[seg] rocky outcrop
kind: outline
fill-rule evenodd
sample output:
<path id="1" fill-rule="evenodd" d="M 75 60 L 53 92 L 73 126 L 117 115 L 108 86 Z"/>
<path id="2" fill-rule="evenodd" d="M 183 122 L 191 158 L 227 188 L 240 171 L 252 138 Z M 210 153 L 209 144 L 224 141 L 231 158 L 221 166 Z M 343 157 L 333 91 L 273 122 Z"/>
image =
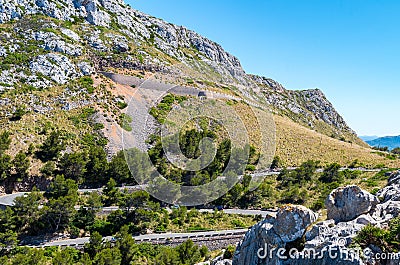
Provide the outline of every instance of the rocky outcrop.
<path id="1" fill-rule="evenodd" d="M 7 54 L 6 49 L 2 46 L 0 46 L 0 55 L 1 57 L 5 57 Z"/>
<path id="2" fill-rule="evenodd" d="M 370 212 L 379 202 L 378 198 L 363 190 L 357 186 L 349 186 L 337 189 L 332 192 L 331 193 L 326 200 L 325 205 L 327 209 L 327 215 L 328 219 L 333 219 L 337 223 L 350 221 L 363 214 Z"/>
<path id="3" fill-rule="evenodd" d="M 244 264 L 248 265 L 253 264 L 259 264 L 263 260 L 262 256 L 269 252 L 267 246 L 274 246 L 275 250 L 271 249 L 271 253 L 269 261 L 272 264 L 278 264 L 279 260 L 276 254 L 277 254 L 278 248 L 284 248 L 289 244 L 295 242 L 303 237 L 307 228 L 317 220 L 317 215 L 310 210 L 302 206 L 295 206 L 287 205 L 280 209 L 275 217 L 269 217 L 251 228 L 237 247 L 233 261 L 233 264 Z"/>
<path id="4" fill-rule="evenodd" d="M 258 86 L 262 86 L 273 90 L 277 92 L 281 92 L 282 93 L 286 91 L 286 90 L 283 85 L 272 79 L 260 76 L 254 75 L 249 75 L 249 76 Z"/>
<path id="5" fill-rule="evenodd" d="M 77 41 L 75 42 L 81 41 L 81 39 L 79 35 L 75 32 L 69 29 L 63 28 L 60 29 L 60 30 L 62 34 L 63 34 L 74 41 Z"/>
<path id="6" fill-rule="evenodd" d="M 156 47 L 165 53 L 178 59 L 184 62 L 186 57 L 179 47 L 190 49 L 195 48 L 200 54 L 206 63 L 213 67 L 219 74 L 232 76 L 245 83 L 246 75 L 238 59 L 225 51 L 220 45 L 203 37 L 198 34 L 183 27 L 167 23 L 160 19 L 144 14 L 129 7 L 122 1 L 118 0 L 61 0 L 56 3 L 48 0 L 42 0 L 38 1 L 30 0 L 13 1 L 9 0 L 2 0 L 0 3 L 0 24 L 14 19 L 18 19 L 30 14 L 44 14 L 60 20 L 73 21 L 78 17 L 83 18 L 88 22 L 97 26 L 110 26 L 113 20 L 118 23 L 123 33 L 126 34 L 139 43 L 151 39 Z M 128 47 L 119 41 L 116 46 L 118 49 L 124 51 Z"/>
<path id="7" fill-rule="evenodd" d="M 40 32 L 32 32 L 31 35 L 26 38 L 30 39 L 43 42 L 43 43 L 40 47 L 48 51 L 63 53 L 69 55 L 74 56 L 78 56 L 82 55 L 82 50 L 78 45 L 74 44 L 68 43 L 62 40 L 61 37 L 52 32 L 44 32 L 38 31 Z M 72 34 L 72 31 L 68 32 Z"/>
<path id="8" fill-rule="evenodd" d="M 70 80 L 80 76 L 81 74 L 76 68 L 75 64 L 72 63 L 67 57 L 57 54 L 50 53 L 45 55 L 39 55 L 35 60 L 30 63 L 30 70 L 34 73 L 39 73 L 50 78 L 54 81 L 60 84 L 65 84 Z"/>
<path id="9" fill-rule="evenodd" d="M 259 77 L 252 77 L 256 82 L 261 85 L 261 92 L 267 103 L 272 105 L 279 111 L 287 113 L 289 117 L 295 116 L 299 122 L 299 120 L 313 129 L 318 121 L 323 122 L 331 126 L 334 130 L 335 134 L 347 133 L 355 135 L 355 132 L 350 128 L 342 117 L 335 109 L 330 101 L 325 96 L 321 90 L 315 89 L 296 91 L 286 90 L 282 85 L 271 79 Z"/>
<path id="10" fill-rule="evenodd" d="M 382 200 L 382 203 L 378 204 L 373 214 L 373 217 L 380 220 L 384 223 L 388 222 L 393 218 L 400 216 L 400 172 L 395 172 L 397 173 L 392 174 L 389 179 L 388 186 L 379 191 L 376 196 Z"/>
<path id="11" fill-rule="evenodd" d="M 223 257 L 221 256 L 218 257 L 210 261 L 202 262 L 195 265 L 232 265 L 232 261 L 227 259 L 223 259 Z"/>
<path id="12" fill-rule="evenodd" d="M 78 66 L 80 70 L 83 75 L 88 76 L 94 73 L 95 72 L 92 66 L 87 62 L 81 62 L 76 65 Z"/>
<path id="13" fill-rule="evenodd" d="M 306 229 L 313 223 L 317 220 L 317 215 L 310 210 L 302 206 L 293 206 L 289 205 L 281 208 L 279 210 L 273 224 L 274 226 L 274 230 L 281 240 L 285 243 L 291 242 L 297 239 L 302 237 Z"/>
<path id="14" fill-rule="evenodd" d="M 399 194 L 400 186 L 400 171 L 396 173 L 392 174 L 388 181 L 388 185 L 377 193 L 377 196 L 383 199 L 383 202 L 394 201 L 400 201 L 400 192 Z"/>
<path id="15" fill-rule="evenodd" d="M 297 94 L 300 98 L 305 108 L 312 113 L 313 113 L 316 119 L 321 120 L 330 125 L 340 130 L 345 130 L 350 131 L 349 127 L 344 120 L 329 101 L 326 98 L 324 94 L 321 90 L 317 89 L 312 89 L 310 90 L 305 90 L 297 92 Z"/>
<path id="16" fill-rule="evenodd" d="M 105 1 L 89 0 L 67 0 L 55 2 L 48 0 L 26 0 L 16 1 L 4 0 L 0 2 L 0 24 L 15 19 L 19 19 L 26 15 L 33 14 L 43 14 L 57 19 L 73 21 L 75 17 L 85 17 L 88 22 L 100 26 L 108 26 L 111 19 L 109 14 L 99 8 Z"/>
<path id="17" fill-rule="evenodd" d="M 381 203 L 374 196 L 356 186 L 350 186 L 334 190 L 327 199 L 328 215 L 328 220 L 312 224 L 313 217 L 301 225 L 296 226 L 294 222 L 284 222 L 281 217 L 270 217 L 251 228 L 237 247 L 232 265 L 285 265 L 332 264 L 353 265 L 382 264 L 372 258 L 378 253 L 383 253 L 378 247 L 371 245 L 362 250 L 351 247 L 354 238 L 366 225 L 370 224 L 379 227 L 386 227 L 391 219 L 400 216 L 399 194 L 400 190 L 400 172 L 391 175 L 387 187 L 378 192 L 377 196 L 384 199 Z M 287 206 L 280 210 L 287 213 L 285 220 L 294 219 L 295 211 L 287 211 Z M 301 213 L 311 213 L 307 209 L 295 207 L 292 209 L 299 209 Z M 398 260 L 387 260 L 385 264 L 398 264 Z M 287 231 L 286 235 L 282 237 L 282 233 L 278 231 Z"/>

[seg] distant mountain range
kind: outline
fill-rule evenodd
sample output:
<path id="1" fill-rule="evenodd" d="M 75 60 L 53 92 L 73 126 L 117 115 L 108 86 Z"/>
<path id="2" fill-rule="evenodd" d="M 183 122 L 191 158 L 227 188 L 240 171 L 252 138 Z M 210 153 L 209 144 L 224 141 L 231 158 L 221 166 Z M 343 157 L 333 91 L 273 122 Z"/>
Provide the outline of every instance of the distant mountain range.
<path id="1" fill-rule="evenodd" d="M 359 138 L 366 142 L 369 141 L 370 141 L 380 138 L 379 136 L 359 136 Z"/>
<path id="2" fill-rule="evenodd" d="M 400 147 L 400 136 L 386 136 L 388 137 L 383 137 L 367 141 L 366 142 L 370 145 L 374 147 L 389 147 L 390 151 L 391 150 L 397 147 Z"/>

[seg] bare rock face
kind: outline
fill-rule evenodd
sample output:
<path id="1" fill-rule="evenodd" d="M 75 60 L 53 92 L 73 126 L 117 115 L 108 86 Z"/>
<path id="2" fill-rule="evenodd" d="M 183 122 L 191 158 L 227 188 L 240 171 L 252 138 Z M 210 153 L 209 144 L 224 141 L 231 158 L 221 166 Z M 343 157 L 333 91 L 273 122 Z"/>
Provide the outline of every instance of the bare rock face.
<path id="1" fill-rule="evenodd" d="M 381 204 L 377 205 L 376 209 L 372 214 L 374 218 L 379 219 L 384 223 L 387 223 L 393 218 L 400 216 L 400 171 L 399 171 L 392 174 L 388 181 L 388 185 L 377 193 L 377 198 L 382 198 L 383 202 Z"/>
<path id="2" fill-rule="evenodd" d="M 317 215 L 310 210 L 302 206 L 293 206 L 289 205 L 281 208 L 278 212 L 276 217 L 269 217 L 251 228 L 237 247 L 233 261 L 234 265 L 267 264 L 282 264 L 277 255 L 271 255 L 269 262 L 271 263 L 264 263 L 260 249 L 262 249 L 266 246 L 276 246 L 283 249 L 289 243 L 291 243 L 303 237 L 306 230 L 311 224 L 317 220 Z"/>
<path id="3" fill-rule="evenodd" d="M 293 115 L 300 117 L 313 129 L 316 121 L 321 121 L 327 123 L 338 131 L 352 134 L 356 134 L 348 125 L 338 112 L 337 112 L 332 104 L 326 97 L 320 89 L 313 89 L 298 91 L 287 90 L 280 84 L 273 80 L 264 77 L 250 76 L 252 79 L 261 89 L 262 94 L 267 103 L 284 112 L 289 112 Z"/>
<path id="4" fill-rule="evenodd" d="M 306 90 L 295 92 L 300 99 L 304 102 L 303 104 L 305 108 L 309 111 L 314 114 L 317 120 L 321 120 L 328 124 L 329 124 L 340 130 L 347 131 L 352 131 L 345 121 L 335 109 L 331 102 L 329 102 L 322 91 L 318 89 L 309 89 L 311 90 Z"/>
<path id="5" fill-rule="evenodd" d="M 383 198 L 383 202 L 394 201 L 400 201 L 400 172 L 394 172 L 390 177 L 388 182 L 388 186 L 378 192 L 377 195 L 378 197 Z"/>
<path id="6" fill-rule="evenodd" d="M 42 48 L 48 51 L 53 52 L 57 52 L 62 53 L 73 56 L 78 56 L 82 55 L 82 51 L 80 46 L 67 43 L 61 39 L 61 37 L 56 35 L 55 33 L 49 32 L 30 32 L 30 35 L 26 34 L 27 39 L 31 39 L 37 41 L 43 42 L 44 43 L 39 46 Z"/>
<path id="7" fill-rule="evenodd" d="M 7 54 L 6 49 L 2 46 L 0 46 L 0 57 L 5 57 Z"/>
<path id="8" fill-rule="evenodd" d="M 196 264 L 197 265 L 232 265 L 232 260 L 225 259 L 224 260 L 222 256 L 220 256 L 214 259 L 214 260 L 203 262 Z"/>
<path id="9" fill-rule="evenodd" d="M 264 77 L 255 75 L 249 75 L 249 76 L 252 80 L 258 84 L 269 88 L 275 91 L 283 93 L 287 90 L 283 87 L 283 85 L 269 78 Z"/>
<path id="10" fill-rule="evenodd" d="M 328 219 L 333 219 L 337 223 L 341 222 L 345 222 L 353 220 L 359 216 L 366 213 L 370 212 L 379 202 L 378 198 L 356 186 L 348 186 L 343 188 L 339 188 L 331 192 L 331 193 L 326 200 L 325 203 L 327 210 Z"/>
<path id="11" fill-rule="evenodd" d="M 400 171 L 396 171 L 398 172 L 394 172 L 390 177 L 388 183 L 389 187 L 391 185 L 400 185 Z"/>
<path id="12" fill-rule="evenodd" d="M 30 68 L 33 73 L 40 73 L 50 78 L 54 81 L 60 84 L 65 84 L 70 80 L 78 77 L 82 75 L 78 70 L 77 72 L 76 66 L 65 56 L 53 53 L 49 53 L 49 54 L 37 56 L 36 60 L 32 61 L 30 64 Z"/>
<path id="13" fill-rule="evenodd" d="M 230 260 L 222 260 L 218 261 L 214 263 L 210 264 L 213 265 L 232 265 L 232 261 Z"/>
<path id="14" fill-rule="evenodd" d="M 238 80 L 247 84 L 245 71 L 242 68 L 239 60 L 235 57 L 228 53 L 218 44 L 198 34 L 183 27 L 170 24 L 164 21 L 142 13 L 129 7 L 121 0 L 60 0 L 57 3 L 49 0 L 21 0 L 17 1 L 9 0 L 0 0 L 0 23 L 21 19 L 26 15 L 37 14 L 43 14 L 60 20 L 69 21 L 74 21 L 78 18 L 83 18 L 92 25 L 109 27 L 113 19 L 121 28 L 121 32 L 132 38 L 138 44 L 149 39 L 154 35 L 154 45 L 165 53 L 169 55 L 177 58 L 183 62 L 186 58 L 179 47 L 189 48 L 194 47 L 198 50 L 203 60 L 220 73 L 226 75 L 231 76 Z M 116 45 L 117 50 L 123 52 L 129 49 L 125 43 L 118 41 Z M 57 46 L 66 46 L 59 43 L 52 42 L 49 48 L 54 50 Z"/>
<path id="15" fill-rule="evenodd" d="M 274 229 L 277 234 L 282 240 L 285 243 L 291 242 L 303 236 L 305 229 L 317 220 L 317 215 L 313 212 L 307 208 L 302 206 L 285 206 L 280 208 L 275 219 L 274 224 L 275 224 Z"/>

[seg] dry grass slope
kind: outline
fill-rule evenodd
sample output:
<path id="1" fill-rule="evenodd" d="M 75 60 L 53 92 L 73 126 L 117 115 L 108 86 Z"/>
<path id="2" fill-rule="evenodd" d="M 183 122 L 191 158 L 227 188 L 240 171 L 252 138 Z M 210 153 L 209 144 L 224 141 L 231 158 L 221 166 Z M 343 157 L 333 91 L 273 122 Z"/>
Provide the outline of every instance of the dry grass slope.
<path id="1" fill-rule="evenodd" d="M 263 110 L 252 108 L 245 103 L 241 102 L 231 102 L 236 112 L 241 118 L 245 125 L 249 136 L 250 142 L 253 145 L 259 150 L 265 150 L 269 151 L 272 145 L 264 142 L 272 137 L 274 131 L 276 131 L 276 146 L 275 155 L 279 156 L 286 167 L 298 166 L 302 163 L 308 160 L 314 160 L 321 161 L 322 165 L 333 163 L 338 163 L 344 166 L 350 165 L 353 161 L 358 160 L 360 163 L 372 168 L 378 165 L 384 165 L 387 167 L 396 168 L 400 168 L 400 160 L 391 160 L 378 154 L 359 139 L 353 143 L 342 141 L 336 139 L 307 128 L 297 123 L 286 117 L 278 115 L 272 115 L 276 124 L 269 124 L 265 122 L 261 124 L 263 120 L 268 121 L 272 119 L 270 114 Z"/>
<path id="2" fill-rule="evenodd" d="M 383 164 L 389 167 L 400 168 L 400 160 L 391 160 L 374 153 L 372 149 L 362 146 L 341 141 L 316 132 L 306 128 L 294 122 L 287 118 L 281 116 L 275 115 L 275 121 L 277 129 L 277 135 L 276 139 L 277 145 L 276 155 L 280 157 L 284 162 L 286 166 L 296 166 L 309 159 L 318 160 L 325 164 L 336 162 L 342 165 L 348 165 L 356 159 L 367 166 L 373 167 L 380 164 Z"/>

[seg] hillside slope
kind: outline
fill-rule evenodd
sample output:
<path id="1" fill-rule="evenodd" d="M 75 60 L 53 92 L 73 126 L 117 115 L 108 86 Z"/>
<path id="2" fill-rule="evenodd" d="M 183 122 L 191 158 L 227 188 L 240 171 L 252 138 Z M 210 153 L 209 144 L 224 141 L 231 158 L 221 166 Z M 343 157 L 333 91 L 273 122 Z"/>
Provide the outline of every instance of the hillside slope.
<path id="1" fill-rule="evenodd" d="M 343 153 L 354 152 L 346 146 L 367 147 L 349 127 L 320 90 L 290 91 L 272 79 L 247 74 L 236 57 L 228 53 L 218 44 L 184 27 L 171 24 L 133 9 L 120 0 L 62 0 L 57 2 L 48 0 L 23 0 L 19 1 L 1 0 L 0 5 L 0 90 L 2 94 L 0 101 L 2 129 L 13 131 L 15 144 L 11 152 L 12 156 L 20 149 L 26 150 L 30 143 L 40 145 L 48 131 L 59 128 L 67 132 L 67 142 L 70 149 L 77 149 L 92 134 L 104 136 L 111 140 L 108 146 L 111 153 L 115 153 L 120 147 L 113 138 L 120 138 L 124 107 L 132 95 L 131 88 L 114 82 L 100 75 L 101 71 L 124 73 L 143 79 L 153 76 L 164 81 L 234 96 L 269 108 L 278 117 L 282 117 L 291 122 L 290 128 L 298 126 L 298 130 L 290 130 L 291 144 L 286 145 L 284 141 L 278 141 L 278 155 L 285 157 L 289 164 L 296 164 L 309 157 L 319 157 L 318 144 L 314 145 L 309 156 L 294 158 L 296 143 L 314 144 L 314 142 L 305 142 L 301 131 L 305 131 L 314 138 L 324 135 L 324 141 L 333 143 L 334 149 Z M 13 117 L 23 109 L 24 116 L 16 121 Z M 364 161 L 369 164 L 370 158 Z"/>
<path id="2" fill-rule="evenodd" d="M 380 153 L 374 151 L 367 147 L 361 146 L 357 144 L 345 142 L 338 140 L 316 132 L 302 126 L 285 117 L 275 115 L 275 121 L 277 129 L 277 148 L 276 153 L 287 166 L 295 166 L 309 159 L 321 161 L 324 164 L 336 162 L 342 165 L 349 165 L 356 160 L 368 167 L 374 167 L 381 164 L 396 168 L 399 167 L 399 160 L 390 160 Z"/>
<path id="3" fill-rule="evenodd" d="M 207 81 L 210 86 L 227 85 L 230 89 L 243 96 L 271 104 L 273 109 L 283 113 L 297 122 L 333 137 L 342 138 L 351 141 L 357 141 L 353 131 L 349 128 L 343 119 L 319 90 L 297 91 L 288 91 L 275 81 L 267 78 L 246 74 L 237 58 L 224 51 L 220 45 L 186 28 L 168 23 L 135 10 L 119 0 L 98 0 L 81 1 L 63 0 L 56 3 L 48 0 L 39 1 L 29 0 L 18 1 L 4 0 L 0 3 L 0 23 L 13 23 L 14 32 L 2 35 L 4 40 L 15 39 L 15 44 L 2 43 L 0 47 L 1 55 L 7 58 L 10 54 L 21 51 L 23 46 L 19 40 L 23 39 L 27 42 L 33 42 L 46 51 L 63 54 L 61 58 L 51 55 L 41 56 L 37 54 L 32 58 L 25 58 L 29 63 L 30 72 L 46 75 L 54 82 L 38 81 L 34 74 L 25 77 L 28 85 L 47 87 L 55 83 L 63 84 L 81 74 L 75 70 L 86 66 L 76 60 L 78 59 L 89 60 L 96 70 L 112 67 L 117 68 L 155 71 L 171 74 L 183 80 L 198 81 Z M 42 66 L 49 63 L 54 57 L 60 67 L 70 69 L 65 73 L 69 78 L 63 77 L 63 73 L 56 73 Z M 0 82 L 12 85 L 18 82 L 15 71 L 11 68 L 11 73 L 15 78 L 7 78 L 3 73 L 0 78 Z"/>

